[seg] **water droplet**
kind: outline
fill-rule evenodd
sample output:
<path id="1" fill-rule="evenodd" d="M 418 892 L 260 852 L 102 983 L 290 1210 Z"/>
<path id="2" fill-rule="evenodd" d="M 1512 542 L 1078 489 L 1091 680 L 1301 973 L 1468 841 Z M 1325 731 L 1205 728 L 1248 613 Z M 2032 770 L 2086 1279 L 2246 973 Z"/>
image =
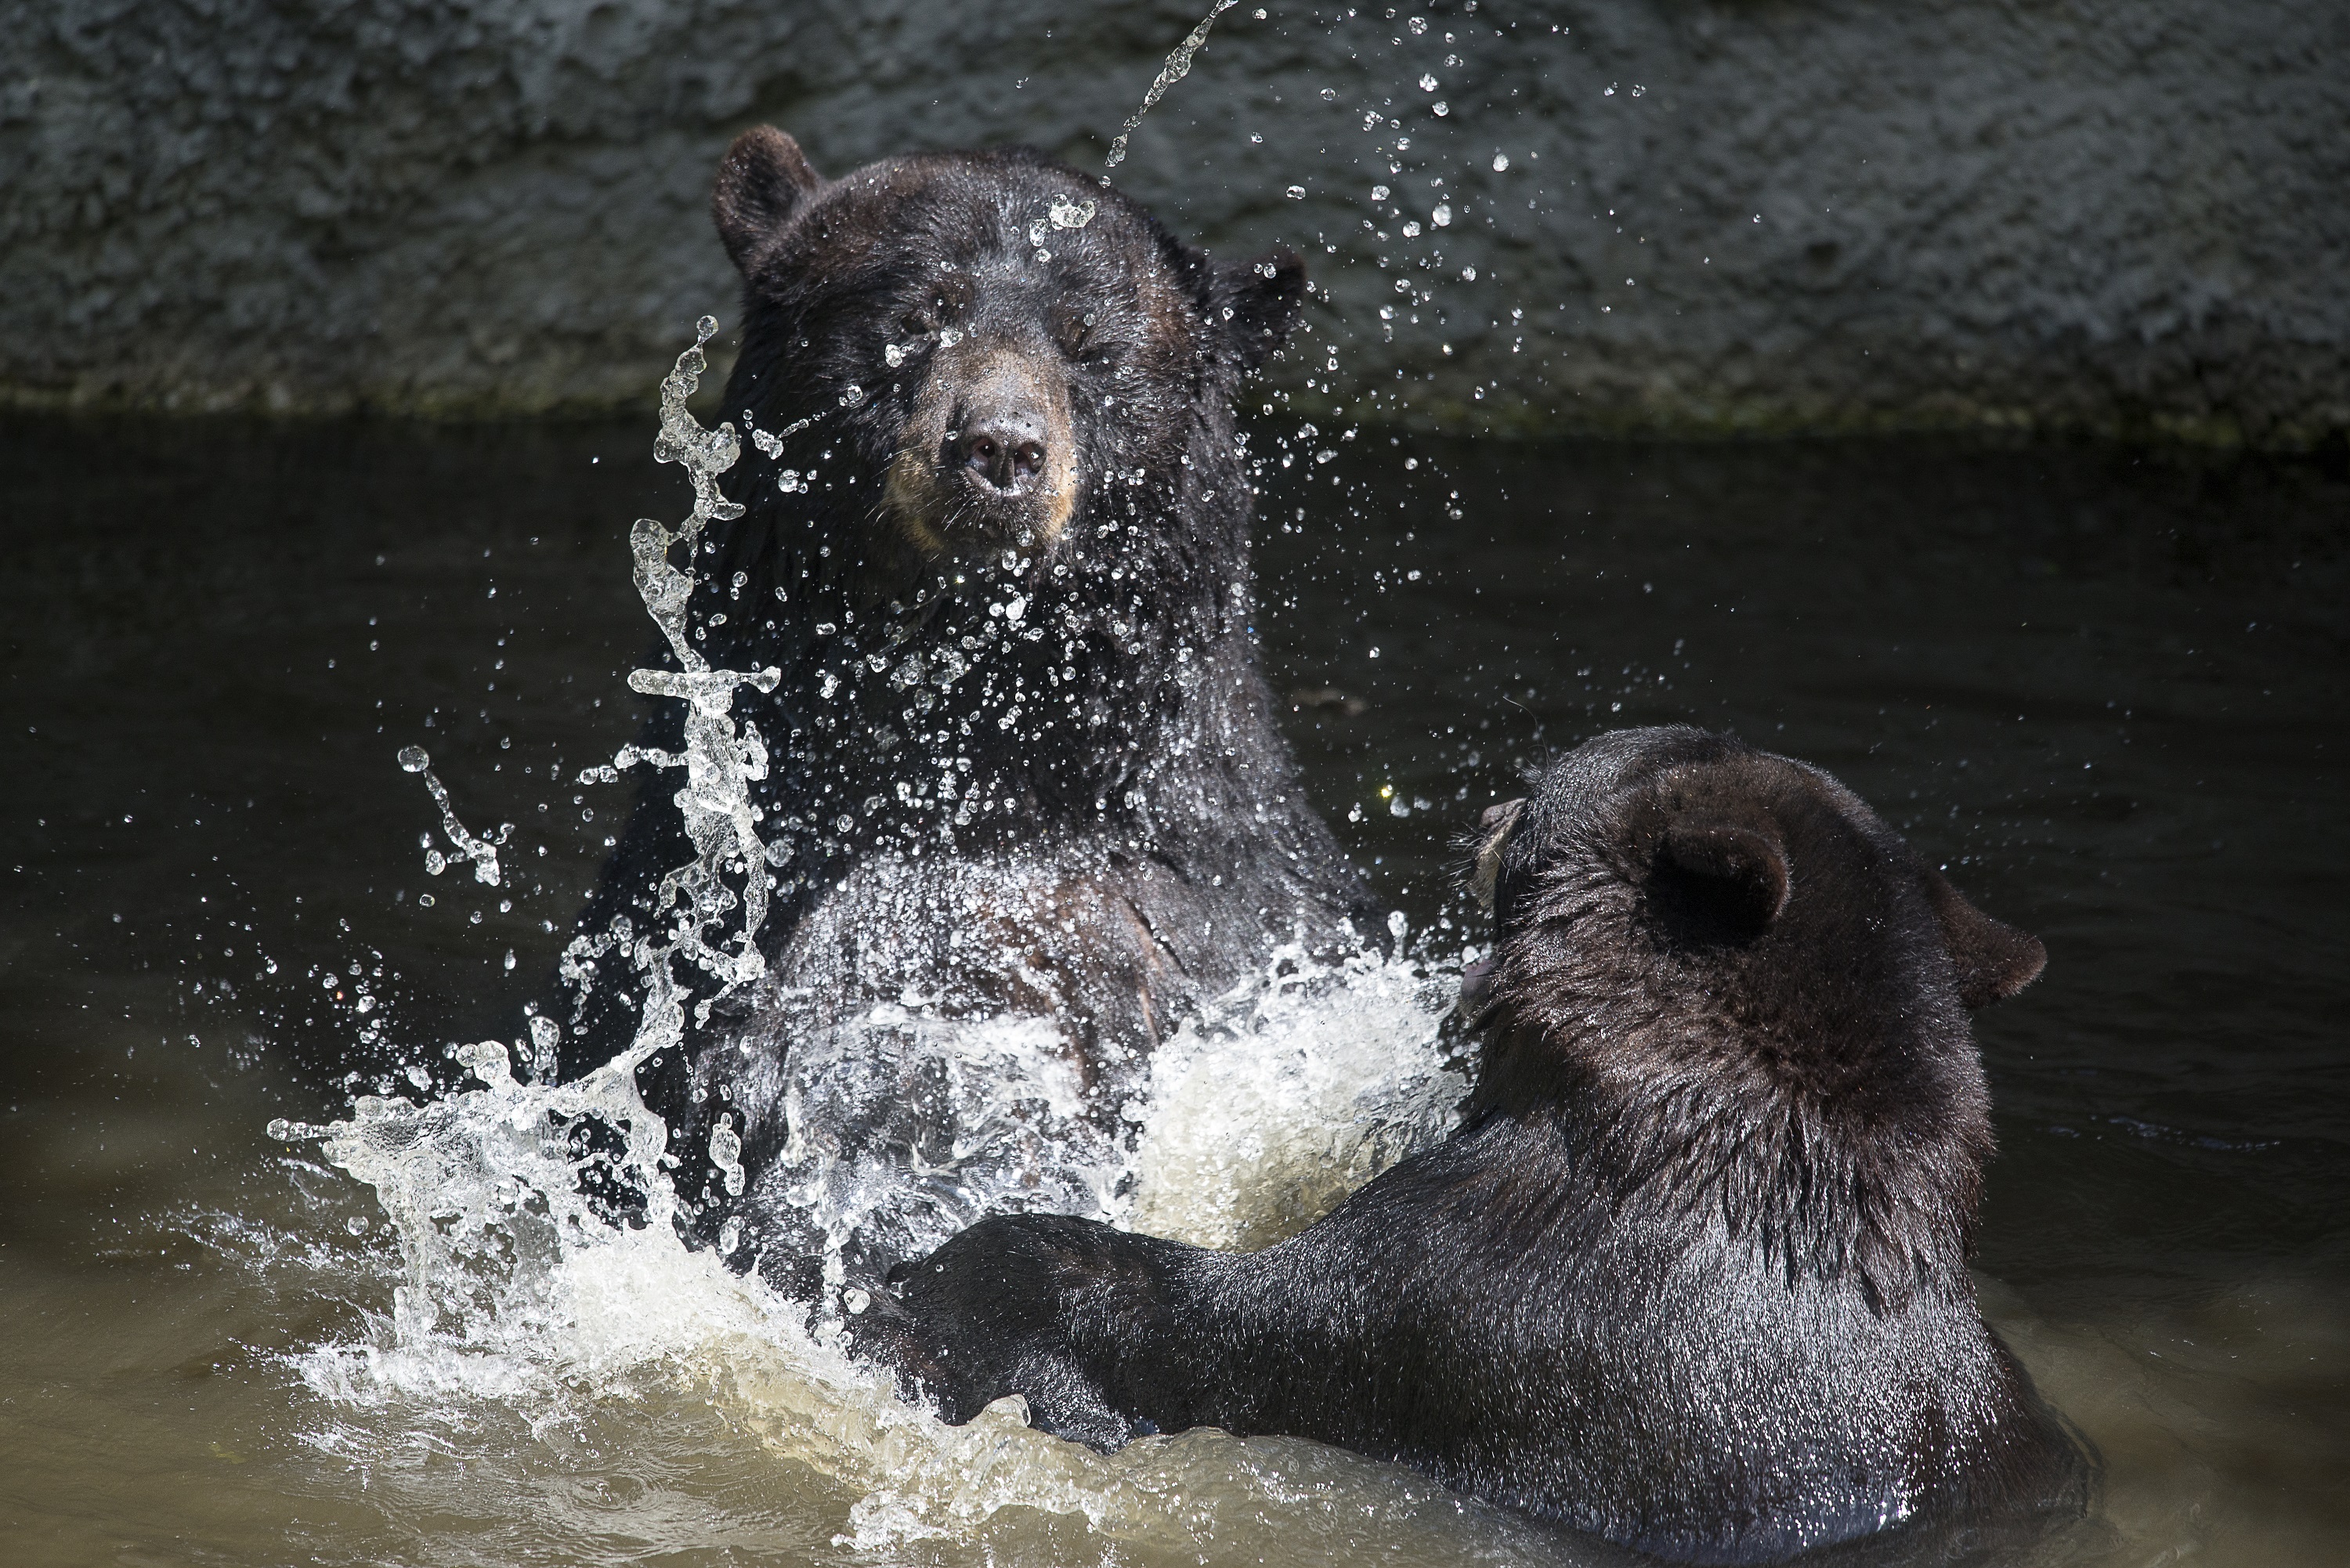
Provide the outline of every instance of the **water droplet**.
<path id="1" fill-rule="evenodd" d="M 1510 161 L 1506 155 L 1497 152 L 1492 159 L 1492 167 L 1494 171 L 1499 172 L 1506 171 L 1510 166 Z"/>
<path id="2" fill-rule="evenodd" d="M 431 765 L 429 754 L 420 746 L 411 745 L 401 749 L 398 754 L 398 762 L 402 769 L 412 774 L 421 772 Z"/>
<path id="3" fill-rule="evenodd" d="M 1290 185 L 1285 192 L 1286 198 L 1292 200 L 1303 200 L 1307 192 L 1303 185 Z"/>

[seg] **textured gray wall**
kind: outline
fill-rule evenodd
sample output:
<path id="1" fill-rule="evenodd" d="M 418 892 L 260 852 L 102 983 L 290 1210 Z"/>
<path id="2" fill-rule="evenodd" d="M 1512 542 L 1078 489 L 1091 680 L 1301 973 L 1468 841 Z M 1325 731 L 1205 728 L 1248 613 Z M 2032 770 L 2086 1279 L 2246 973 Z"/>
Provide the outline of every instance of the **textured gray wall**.
<path id="1" fill-rule="evenodd" d="M 1539 429 L 1810 430 L 1982 424 L 2305 443 L 2350 428 L 2350 9 L 2339 0 L 1957 0 L 1932 7 L 1846 0 L 1653 0 L 1333 6 L 1244 0 L 1139 132 L 1120 181 L 1182 233 L 1230 250 L 1295 244 L 1332 296 L 1276 377 L 1300 401 L 1457 424 Z M 641 400 L 703 311 L 734 317 L 734 284 L 702 213 L 711 171 L 733 132 L 764 119 L 796 133 L 827 172 L 912 147 L 1027 140 L 1090 168 L 1206 0 L 0 0 L 0 401 L 78 405 L 504 412 Z"/>

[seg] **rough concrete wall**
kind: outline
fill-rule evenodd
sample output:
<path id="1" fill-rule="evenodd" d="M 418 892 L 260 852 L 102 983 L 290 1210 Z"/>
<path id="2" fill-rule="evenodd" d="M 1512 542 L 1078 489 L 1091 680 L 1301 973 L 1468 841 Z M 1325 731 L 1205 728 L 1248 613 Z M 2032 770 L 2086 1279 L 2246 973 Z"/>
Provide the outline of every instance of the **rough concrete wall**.
<path id="1" fill-rule="evenodd" d="M 1276 371 L 1301 401 L 1441 422 L 1533 429 L 1806 430 L 1994 424 L 2306 443 L 2350 427 L 2350 10 L 2336 0 L 1956 0 L 1937 7 L 1831 0 L 1661 0 L 1332 6 L 1243 1 L 1138 134 L 1119 180 L 1184 234 L 1232 251 L 1295 244 L 1329 291 L 1311 341 Z M 518 411 L 643 398 L 702 312 L 734 316 L 734 284 L 702 213 L 712 168 L 733 131 L 764 119 L 795 132 L 827 172 L 907 148 L 1025 140 L 1093 169 L 1166 53 L 1210 1 L 1072 0 L 0 0 L 0 400 L 63 404 Z"/>

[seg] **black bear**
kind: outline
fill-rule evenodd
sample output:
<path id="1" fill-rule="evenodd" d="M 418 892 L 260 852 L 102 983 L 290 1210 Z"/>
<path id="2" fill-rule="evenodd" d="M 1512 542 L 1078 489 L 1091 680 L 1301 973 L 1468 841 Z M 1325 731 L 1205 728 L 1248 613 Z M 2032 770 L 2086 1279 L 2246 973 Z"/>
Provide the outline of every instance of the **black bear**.
<path id="1" fill-rule="evenodd" d="M 909 1255 L 1004 1200 L 1061 1208 L 1087 1201 L 1050 1167 L 1069 1129 L 1038 1122 L 1050 1100 L 1107 1137 L 1155 1041 L 1196 1003 L 1243 981 L 1286 940 L 1322 950 L 1344 943 L 1367 894 L 1304 794 L 1261 674 L 1248 540 L 1253 498 L 1231 399 L 1290 332 L 1305 291 L 1301 263 L 1286 251 L 1246 263 L 1212 262 L 1105 184 L 1024 150 L 895 157 L 827 182 L 788 136 L 764 127 L 743 134 L 723 159 L 712 203 L 718 232 L 745 281 L 743 344 L 722 408 L 751 443 L 725 486 L 743 514 L 712 526 L 698 549 L 691 634 L 716 667 L 781 671 L 773 693 L 737 698 L 771 753 L 757 795 L 775 901 L 761 937 L 769 975 L 648 1089 L 692 1151 L 718 1137 L 702 1229 L 730 1213 L 748 1225 L 750 1249 L 837 1253 L 847 1224 L 870 1260 Z M 658 908 L 661 873 L 691 858 L 667 776 L 650 779 L 578 929 L 588 945 L 729 911 Z M 598 974 L 564 1052 L 567 1076 L 609 1058 L 635 1017 L 624 966 L 590 951 L 573 974 Z M 1045 1020 L 1049 1043 L 974 1088 L 968 1051 L 922 1033 L 940 1016 Z M 873 1189 L 923 1169 L 930 1229 L 874 1208 Z M 675 750 L 679 704 L 669 703 L 647 744 Z"/>
<path id="2" fill-rule="evenodd" d="M 1692 1563 L 1759 1563 L 1913 1521 L 2030 1518 L 2080 1502 L 2086 1460 L 1980 1314 L 1967 1262 L 1991 1137 L 1986 1085 L 1966 1012 L 2015 992 L 2043 968 L 2041 943 L 1980 913 L 1858 799 L 1817 769 L 1691 728 L 1606 734 L 1551 767 L 1530 799 L 1494 810 L 1477 864 L 1496 922 L 1493 959 L 1463 983 L 1483 1060 L 1458 1133 L 1372 1180 L 1322 1222 L 1263 1252 L 1222 1254 L 1053 1215 L 990 1219 L 911 1266 L 855 1321 L 859 1338 L 961 1422 L 1001 1395 L 1024 1393 L 1041 1426 L 1102 1446 L 1194 1426 L 1310 1437 L 1419 1468 L 1455 1488 L 1648 1552 Z"/>

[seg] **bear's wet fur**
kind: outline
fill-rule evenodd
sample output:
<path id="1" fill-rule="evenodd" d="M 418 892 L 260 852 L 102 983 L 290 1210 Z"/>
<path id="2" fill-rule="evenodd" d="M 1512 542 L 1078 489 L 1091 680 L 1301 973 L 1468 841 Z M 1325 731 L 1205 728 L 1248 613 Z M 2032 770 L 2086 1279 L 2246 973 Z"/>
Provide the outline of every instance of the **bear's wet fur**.
<path id="1" fill-rule="evenodd" d="M 1492 811 L 1477 866 L 1495 913 L 1495 953 L 1463 983 L 1483 1061 L 1458 1133 L 1372 1180 L 1321 1222 L 1263 1252 L 1220 1254 L 1077 1220 L 1026 1214 L 985 1220 L 899 1275 L 855 1324 L 862 1344 L 959 1423 L 1004 1394 L 1025 1394 L 1039 1426 L 1104 1447 L 1196 1426 L 1309 1437 L 1420 1469 L 1457 1490 L 1669 1559 L 1758 1563 L 1909 1523 L 2043 1521 L 2079 1507 L 2088 1461 L 1981 1315 L 1967 1263 L 1991 1135 L 1985 1079 L 1967 1014 L 2038 975 L 2041 943 L 1978 912 L 1860 800 L 1817 769 L 1691 728 L 1608 733 L 1551 767 L 1530 799 Z"/>
<path id="2" fill-rule="evenodd" d="M 1211 261 L 1103 183 L 1022 149 L 894 157 L 827 182 L 788 136 L 764 127 L 743 134 L 723 162 L 712 204 L 718 232 L 744 278 L 744 331 L 721 412 L 747 440 L 723 486 L 744 514 L 712 525 L 696 561 L 692 634 L 714 666 L 781 671 L 773 694 L 738 696 L 771 755 L 758 795 L 775 898 L 761 938 L 770 976 L 713 1023 L 695 1063 L 659 1060 L 647 1092 L 691 1149 L 721 1116 L 740 1133 L 752 1193 L 734 1208 L 788 1229 L 793 1203 L 757 1186 L 786 1138 L 785 1056 L 797 1044 L 905 1000 L 947 1012 L 1052 1018 L 1093 1106 L 1110 1123 L 1158 1038 L 1186 1012 L 1261 968 L 1279 942 L 1343 946 L 1367 894 L 1303 791 L 1260 670 L 1249 543 L 1253 500 L 1231 405 L 1237 386 L 1285 339 L 1305 292 L 1301 263 L 1286 251 L 1243 263 Z M 660 874 L 692 857 L 671 800 L 676 776 L 650 776 L 577 931 L 590 942 L 667 929 L 680 915 L 652 907 Z M 622 940 L 579 967 L 598 975 L 564 1047 L 567 1076 L 609 1059 L 637 1019 Z M 912 1082 L 876 1097 L 867 1136 L 913 1146 L 953 1134 L 927 1116 Z M 654 717 L 649 745 L 675 749 L 681 705 Z"/>

